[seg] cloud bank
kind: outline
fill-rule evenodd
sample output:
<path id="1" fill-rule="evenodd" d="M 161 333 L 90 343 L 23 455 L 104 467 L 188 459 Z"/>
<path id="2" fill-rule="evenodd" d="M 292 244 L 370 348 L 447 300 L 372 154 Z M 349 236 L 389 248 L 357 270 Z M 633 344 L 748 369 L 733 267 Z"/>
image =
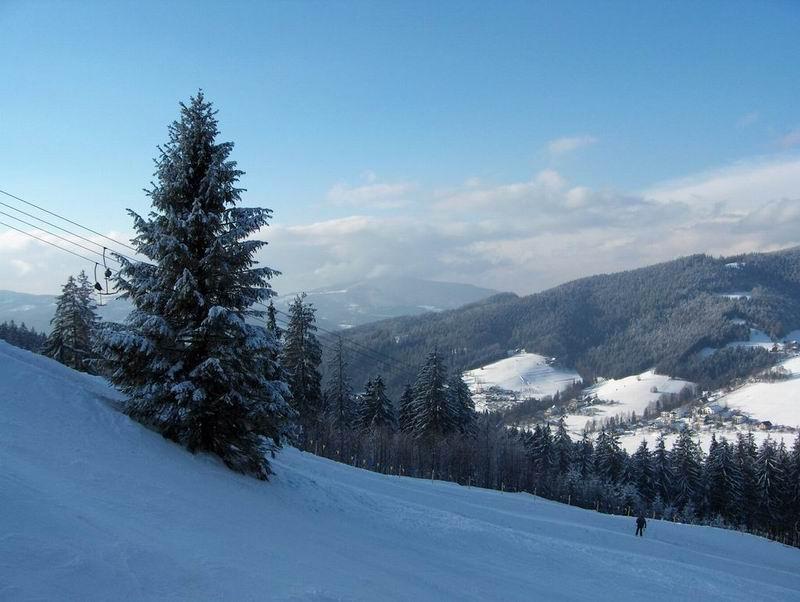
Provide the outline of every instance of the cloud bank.
<path id="1" fill-rule="evenodd" d="M 340 206 L 341 217 L 302 224 L 275 223 L 262 231 L 260 237 L 270 242 L 258 259 L 284 273 L 274 283 L 281 294 L 349 282 L 373 276 L 396 274 L 469 283 L 527 294 L 577 277 L 638 267 L 692 253 L 730 254 L 774 250 L 800 244 L 800 157 L 782 157 L 737 164 L 632 192 L 594 189 L 572 181 L 554 169 L 542 170 L 518 181 L 488 182 L 473 177 L 451 188 L 427 188 L 403 182 L 386 183 L 368 175 L 357 185 L 338 184 L 330 187 L 324 201 Z M 54 293 L 69 274 L 85 268 L 90 273 L 92 265 L 13 232 L 0 233 L 0 289 Z M 127 233 L 107 233 L 120 240 L 127 240 Z"/>

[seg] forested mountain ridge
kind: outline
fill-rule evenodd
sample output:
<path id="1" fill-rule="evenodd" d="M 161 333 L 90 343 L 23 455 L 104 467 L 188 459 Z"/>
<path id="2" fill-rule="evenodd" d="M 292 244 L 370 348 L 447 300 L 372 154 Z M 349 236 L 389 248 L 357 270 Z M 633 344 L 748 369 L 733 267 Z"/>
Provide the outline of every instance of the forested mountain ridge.
<path id="1" fill-rule="evenodd" d="M 503 294 L 453 310 L 435 314 L 386 320 L 350 330 L 346 338 L 414 366 L 425 353 L 435 349 L 446 356 L 453 369 L 473 368 L 504 357 L 509 349 L 522 348 L 549 356 L 587 376 L 618 377 L 636 373 L 655 366 L 668 371 L 680 370 L 688 359 L 705 347 L 720 347 L 730 341 L 748 339 L 750 326 L 761 329 L 776 338 L 800 326 L 800 246 L 784 251 L 716 258 L 706 255 L 694 255 L 638 269 L 582 278 L 530 296 Z M 352 366 L 355 383 L 382 372 L 394 393 L 413 376 L 397 363 L 372 361 L 363 355 L 353 355 Z"/>

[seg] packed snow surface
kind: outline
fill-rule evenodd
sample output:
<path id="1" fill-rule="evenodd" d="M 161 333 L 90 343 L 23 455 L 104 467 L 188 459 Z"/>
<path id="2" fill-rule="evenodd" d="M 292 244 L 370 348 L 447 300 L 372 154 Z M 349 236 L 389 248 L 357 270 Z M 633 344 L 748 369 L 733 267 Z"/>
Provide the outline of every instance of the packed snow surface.
<path id="1" fill-rule="evenodd" d="M 464 379 L 475 396 L 477 410 L 486 409 L 485 391 L 493 386 L 516 393 L 520 399 L 532 397 L 538 398 L 554 394 L 567 388 L 581 377 L 576 372 L 551 365 L 543 355 L 521 352 L 504 359 L 464 373 Z"/>
<path id="2" fill-rule="evenodd" d="M 663 394 L 678 394 L 686 387 L 694 387 L 693 383 L 658 374 L 651 370 L 640 374 L 618 379 L 609 379 L 585 390 L 587 396 L 595 397 L 599 402 L 585 408 L 580 413 L 568 414 L 565 418 L 567 428 L 574 433 L 581 433 L 588 422 L 594 419 L 599 421 L 621 414 L 626 415 L 634 412 L 639 416 Z"/>
<path id="3" fill-rule="evenodd" d="M 709 528 L 650 521 L 645 538 L 635 538 L 632 518 L 603 515 L 550 502 L 525 494 L 501 493 L 424 480 L 374 474 L 288 449 L 273 462 L 276 474 L 268 484 L 235 474 L 210 457 L 191 455 L 112 409 L 119 396 L 99 379 L 78 374 L 50 360 L 0 344 L 0 600 L 468 600 L 800 600 L 800 551 L 745 534 Z"/>
<path id="4" fill-rule="evenodd" d="M 734 410 L 738 410 L 756 420 L 763 421 L 769 421 L 776 425 L 792 427 L 800 427 L 800 357 L 793 357 L 781 364 L 790 374 L 789 379 L 773 382 L 758 382 L 748 384 L 718 399 L 717 402 Z"/>

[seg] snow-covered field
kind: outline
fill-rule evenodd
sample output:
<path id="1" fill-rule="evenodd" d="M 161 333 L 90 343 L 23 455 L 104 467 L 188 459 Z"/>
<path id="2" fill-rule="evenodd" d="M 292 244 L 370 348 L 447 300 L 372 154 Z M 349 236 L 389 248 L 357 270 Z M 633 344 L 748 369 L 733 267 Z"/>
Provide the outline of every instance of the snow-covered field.
<path id="1" fill-rule="evenodd" d="M 774 424 L 796 428 L 800 428 L 800 357 L 794 357 L 780 364 L 792 374 L 788 380 L 773 382 L 761 382 L 748 384 L 718 399 L 717 403 L 746 414 L 757 421 L 770 421 Z"/>
<path id="2" fill-rule="evenodd" d="M 486 392 L 491 386 L 514 392 L 520 400 L 530 397 L 542 397 L 554 394 L 567 388 L 575 381 L 580 380 L 579 375 L 574 371 L 549 365 L 545 357 L 538 354 L 523 352 L 479 368 L 465 372 L 463 376 L 474 395 L 476 407 L 479 411 L 487 409 Z"/>
<path id="3" fill-rule="evenodd" d="M 694 385 L 686 381 L 658 374 L 651 370 L 640 374 L 618 379 L 608 379 L 586 390 L 586 394 L 596 397 L 598 401 L 605 401 L 610 403 L 595 403 L 578 413 L 568 414 L 565 418 L 566 426 L 573 434 L 581 434 L 587 423 L 593 419 L 600 420 L 618 415 L 634 412 L 640 417 L 651 403 L 656 402 L 662 394 L 679 394 L 685 387 Z"/>
<path id="4" fill-rule="evenodd" d="M 800 600 L 800 551 L 737 532 L 651 521 L 644 539 L 633 537 L 633 520 L 573 508 L 525 495 L 471 489 L 441 482 L 378 475 L 288 449 L 276 458 L 274 479 L 267 484 L 232 473 L 208 456 L 193 456 L 111 408 L 118 396 L 99 379 L 78 374 L 56 363 L 0 343 L 0 600 L 379 600 Z"/>

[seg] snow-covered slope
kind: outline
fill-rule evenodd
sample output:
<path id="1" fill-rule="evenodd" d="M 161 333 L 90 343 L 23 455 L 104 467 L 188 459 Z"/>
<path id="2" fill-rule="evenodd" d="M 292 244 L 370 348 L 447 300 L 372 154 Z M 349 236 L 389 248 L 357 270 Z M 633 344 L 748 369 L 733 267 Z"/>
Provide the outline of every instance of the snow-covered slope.
<path id="1" fill-rule="evenodd" d="M 795 428 L 800 428 L 800 357 L 794 357 L 780 364 L 791 374 L 788 379 L 775 382 L 760 382 L 748 384 L 718 399 L 717 403 L 733 410 L 737 410 L 756 420 L 763 421 L 769 421 L 776 425 L 780 425 Z"/>
<path id="2" fill-rule="evenodd" d="M 618 379 L 609 379 L 587 389 L 585 393 L 598 401 L 578 412 L 566 415 L 565 420 L 568 429 L 575 434 L 581 434 L 588 421 L 595 419 L 599 421 L 619 415 L 627 415 L 634 411 L 640 417 L 644 411 L 664 394 L 678 394 L 686 387 L 694 387 L 693 383 L 658 374 L 651 370 L 640 374 Z"/>
<path id="3" fill-rule="evenodd" d="M 529 397 L 544 397 L 565 389 L 580 378 L 576 372 L 550 365 L 544 356 L 532 353 L 522 352 L 504 359 L 464 373 L 463 378 L 473 392 L 476 406 L 479 411 L 496 408 L 508 404 L 493 402 L 487 399 L 487 394 L 492 387 L 513 392 L 519 401 Z"/>
<path id="4" fill-rule="evenodd" d="M 736 532 L 651 521 L 644 539 L 634 537 L 632 520 L 572 508 L 529 496 L 472 489 L 445 483 L 373 474 L 288 449 L 277 457 L 273 482 L 265 483 L 231 473 L 212 458 L 192 455 L 134 423 L 111 407 L 118 396 L 99 379 L 77 374 L 53 362 L 0 343 L 0 599 L 15 600 L 569 600 L 783 600 L 800 599 L 800 551 Z"/>

